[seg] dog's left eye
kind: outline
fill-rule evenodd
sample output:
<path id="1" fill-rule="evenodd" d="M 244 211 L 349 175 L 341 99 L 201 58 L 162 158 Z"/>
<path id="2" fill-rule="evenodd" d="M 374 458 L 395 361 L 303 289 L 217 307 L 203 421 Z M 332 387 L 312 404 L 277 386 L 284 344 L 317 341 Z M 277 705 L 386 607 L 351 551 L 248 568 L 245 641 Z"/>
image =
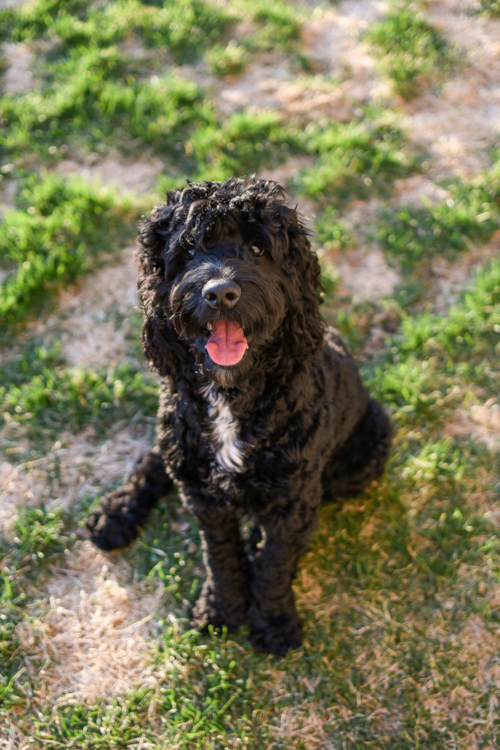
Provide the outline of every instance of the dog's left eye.
<path id="1" fill-rule="evenodd" d="M 259 257 L 263 255 L 264 253 L 264 248 L 261 247 L 256 245 L 252 245 L 250 249 L 251 252 L 254 257 Z"/>
<path id="2" fill-rule="evenodd" d="M 192 258 L 194 257 L 196 248 L 194 247 L 190 247 L 184 251 L 186 252 L 184 253 L 187 258 Z"/>

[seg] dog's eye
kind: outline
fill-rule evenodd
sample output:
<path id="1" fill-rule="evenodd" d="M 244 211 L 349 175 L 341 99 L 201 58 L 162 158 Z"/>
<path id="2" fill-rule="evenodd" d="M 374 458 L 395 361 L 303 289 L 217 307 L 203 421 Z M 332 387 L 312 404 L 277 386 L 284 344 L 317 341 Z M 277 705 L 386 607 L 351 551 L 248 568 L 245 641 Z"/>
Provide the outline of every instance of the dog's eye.
<path id="1" fill-rule="evenodd" d="M 264 248 L 261 247 L 257 245 L 252 245 L 250 249 L 251 253 L 254 257 L 259 257 L 263 255 L 264 253 Z"/>
<path id="2" fill-rule="evenodd" d="M 190 247 L 186 249 L 184 253 L 185 257 L 189 258 L 193 258 L 194 257 L 196 248 L 194 247 Z"/>

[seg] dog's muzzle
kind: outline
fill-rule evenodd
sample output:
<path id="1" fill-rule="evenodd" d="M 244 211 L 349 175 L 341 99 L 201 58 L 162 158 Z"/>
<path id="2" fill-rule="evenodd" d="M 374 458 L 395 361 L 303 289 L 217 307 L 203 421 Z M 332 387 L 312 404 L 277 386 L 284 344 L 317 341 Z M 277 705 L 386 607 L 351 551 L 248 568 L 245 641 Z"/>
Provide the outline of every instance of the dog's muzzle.
<path id="1" fill-rule="evenodd" d="M 211 327 L 211 335 L 206 345 L 210 358 L 217 364 L 223 366 L 232 366 L 238 364 L 243 357 L 248 346 L 248 342 L 240 325 L 233 321 L 225 319 L 219 319 L 212 322 Z M 236 305 L 242 294 L 241 287 L 232 279 L 216 278 L 208 281 L 203 287 L 201 294 L 204 301 L 211 309 L 223 312 L 230 310 Z"/>

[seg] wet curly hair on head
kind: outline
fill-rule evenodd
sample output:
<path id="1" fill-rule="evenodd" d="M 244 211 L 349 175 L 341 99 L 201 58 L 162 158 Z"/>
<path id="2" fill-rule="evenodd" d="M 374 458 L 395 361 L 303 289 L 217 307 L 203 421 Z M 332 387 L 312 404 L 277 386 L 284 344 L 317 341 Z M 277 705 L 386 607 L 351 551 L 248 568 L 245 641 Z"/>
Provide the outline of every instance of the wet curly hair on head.
<path id="1" fill-rule="evenodd" d="M 168 193 L 166 202 L 156 207 L 138 228 L 141 245 L 139 291 L 144 313 L 143 348 L 146 357 L 162 378 L 157 428 L 157 444 L 140 462 L 127 484 L 106 496 L 87 522 L 94 542 L 105 550 L 127 545 L 136 537 L 155 503 L 176 483 L 182 503 L 197 517 L 207 577 L 193 612 L 193 622 L 201 628 L 226 626 L 231 630 L 249 621 L 253 646 L 260 650 L 280 654 L 301 644 L 301 627 L 291 587 L 300 556 L 306 551 L 317 523 L 320 504 L 360 495 L 382 472 L 391 444 L 391 428 L 383 409 L 366 393 L 352 357 L 337 331 L 326 326 L 319 312 L 321 297 L 320 267 L 301 218 L 277 183 L 252 177 L 194 184 Z M 242 519 L 253 519 L 253 530 L 249 540 L 242 534 Z"/>

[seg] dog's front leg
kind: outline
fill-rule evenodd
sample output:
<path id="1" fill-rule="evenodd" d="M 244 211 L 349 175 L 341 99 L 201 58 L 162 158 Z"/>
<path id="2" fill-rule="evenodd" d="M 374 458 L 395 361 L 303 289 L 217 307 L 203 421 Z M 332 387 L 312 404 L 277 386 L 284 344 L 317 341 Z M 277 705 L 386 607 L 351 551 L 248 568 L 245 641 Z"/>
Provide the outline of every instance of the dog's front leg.
<path id="1" fill-rule="evenodd" d="M 276 515 L 271 518 L 259 519 L 262 537 L 254 562 L 252 585 L 252 599 L 249 611 L 249 617 L 251 628 L 251 641 L 256 649 L 281 655 L 301 645 L 301 627 L 293 596 L 292 582 L 296 572 L 299 558 L 307 549 L 314 531 L 317 525 L 319 498 L 317 503 L 312 503 L 309 507 L 304 503 L 297 503 L 295 513 L 286 518 Z"/>
<path id="2" fill-rule="evenodd" d="M 200 528 L 204 562 L 207 574 L 203 588 L 193 611 L 194 624 L 198 627 L 204 628 L 210 625 L 219 628 L 225 624 L 231 632 L 246 621 L 250 594 L 250 573 L 249 562 L 244 550 L 244 544 L 241 538 L 238 520 L 236 516 L 223 506 L 217 505 L 213 499 L 201 510 L 189 503 L 190 508 L 195 512 Z"/>

